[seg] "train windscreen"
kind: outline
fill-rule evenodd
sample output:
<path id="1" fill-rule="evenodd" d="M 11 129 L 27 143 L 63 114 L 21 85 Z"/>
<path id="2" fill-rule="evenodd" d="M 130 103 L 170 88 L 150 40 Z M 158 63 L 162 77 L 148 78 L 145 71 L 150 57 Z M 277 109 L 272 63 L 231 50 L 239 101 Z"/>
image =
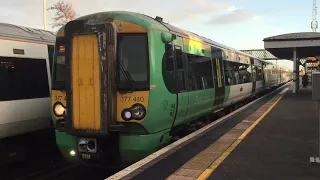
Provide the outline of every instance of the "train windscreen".
<path id="1" fill-rule="evenodd" d="M 147 34 L 118 34 L 117 55 L 117 59 L 119 64 L 118 67 L 119 76 L 118 81 L 118 90 L 144 90 L 149 88 L 149 75 L 148 68 L 149 64 L 148 49 Z"/>

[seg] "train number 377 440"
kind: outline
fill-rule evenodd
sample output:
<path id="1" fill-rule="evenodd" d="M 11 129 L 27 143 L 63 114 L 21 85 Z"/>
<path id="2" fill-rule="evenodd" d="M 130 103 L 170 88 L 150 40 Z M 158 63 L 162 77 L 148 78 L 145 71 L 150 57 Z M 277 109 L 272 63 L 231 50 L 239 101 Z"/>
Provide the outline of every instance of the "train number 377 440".
<path id="1" fill-rule="evenodd" d="M 66 95 L 64 98 L 61 96 L 55 96 L 55 101 L 67 100 L 66 99 Z"/>
<path id="2" fill-rule="evenodd" d="M 133 96 L 135 97 L 127 96 L 121 96 L 120 98 L 120 102 L 133 102 L 131 101 L 136 102 L 144 102 L 144 97 L 139 97 Z"/>

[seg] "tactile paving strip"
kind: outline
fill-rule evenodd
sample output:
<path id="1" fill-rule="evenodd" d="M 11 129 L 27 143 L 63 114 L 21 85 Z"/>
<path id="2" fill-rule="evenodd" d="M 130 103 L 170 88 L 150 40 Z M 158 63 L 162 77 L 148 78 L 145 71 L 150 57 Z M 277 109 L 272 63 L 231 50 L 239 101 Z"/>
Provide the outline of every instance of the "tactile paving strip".
<path id="1" fill-rule="evenodd" d="M 247 117 L 247 118 L 243 120 L 229 131 L 208 147 L 186 163 L 179 169 L 167 178 L 167 180 L 194 180 L 198 178 L 212 163 L 222 155 L 222 153 L 226 151 L 241 135 L 271 107 L 278 99 L 280 95 L 278 94 L 262 106 L 252 114 Z"/>

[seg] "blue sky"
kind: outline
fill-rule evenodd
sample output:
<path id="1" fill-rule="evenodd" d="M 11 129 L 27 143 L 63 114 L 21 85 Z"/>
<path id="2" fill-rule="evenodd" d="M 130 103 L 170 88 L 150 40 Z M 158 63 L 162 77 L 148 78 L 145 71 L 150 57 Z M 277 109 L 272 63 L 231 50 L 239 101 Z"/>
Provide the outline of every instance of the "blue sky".
<path id="1" fill-rule="evenodd" d="M 280 34 L 296 32 L 306 32 L 311 31 L 310 25 L 312 18 L 312 0 L 89 0 L 64 0 L 73 4 L 75 10 L 80 16 L 101 11 L 116 10 L 122 10 L 140 12 L 154 17 L 159 16 L 163 17 L 165 21 L 216 41 L 240 50 L 249 49 L 263 49 L 263 38 Z M 0 1 L 0 22 L 8 23 L 37 28 L 43 28 L 42 11 L 42 0 L 13 0 L 9 1 Z M 47 18 L 49 30 L 57 30 L 55 29 L 50 29 L 50 23 L 53 16 L 53 12 L 48 12 Z M 48 7 L 59 0 L 47 0 Z M 283 62 L 286 66 L 291 67 L 291 63 Z"/>

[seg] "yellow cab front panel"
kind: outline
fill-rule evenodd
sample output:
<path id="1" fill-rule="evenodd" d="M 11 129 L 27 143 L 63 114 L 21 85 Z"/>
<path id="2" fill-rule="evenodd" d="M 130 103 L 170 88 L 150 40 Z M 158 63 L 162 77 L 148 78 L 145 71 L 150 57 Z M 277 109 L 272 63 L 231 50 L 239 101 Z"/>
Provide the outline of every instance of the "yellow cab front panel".
<path id="1" fill-rule="evenodd" d="M 101 130 L 101 122 L 100 80 L 99 58 L 98 53 L 98 45 L 97 36 L 94 34 L 86 34 L 84 35 L 77 35 L 73 36 L 72 41 L 72 96 L 72 102 L 73 128 L 81 130 Z"/>

